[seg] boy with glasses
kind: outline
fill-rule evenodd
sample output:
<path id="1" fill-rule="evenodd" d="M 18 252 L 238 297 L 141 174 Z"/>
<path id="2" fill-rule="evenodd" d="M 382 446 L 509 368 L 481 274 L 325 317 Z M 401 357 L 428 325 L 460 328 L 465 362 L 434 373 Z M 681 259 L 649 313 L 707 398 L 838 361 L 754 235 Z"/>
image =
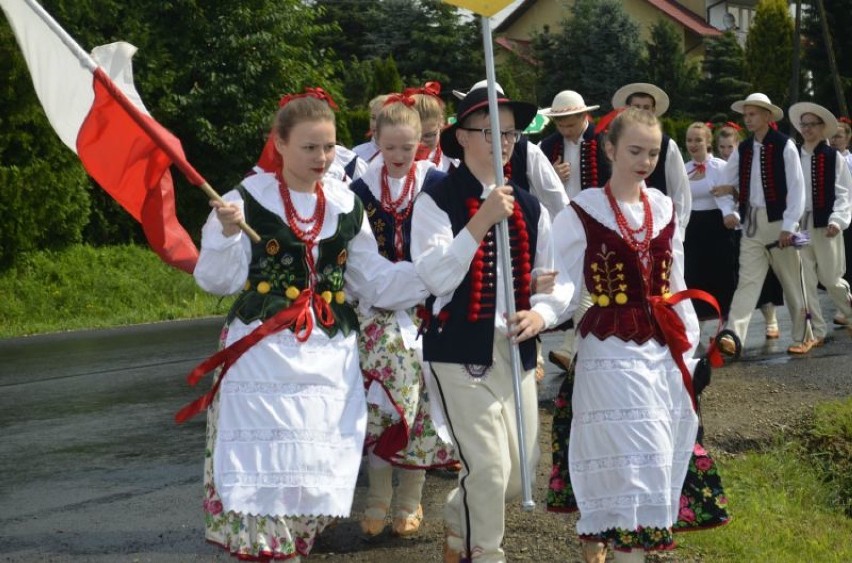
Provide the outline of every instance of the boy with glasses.
<path id="1" fill-rule="evenodd" d="M 846 258 L 842 233 L 850 225 L 850 190 L 852 179 L 844 158 L 838 151 L 828 145 L 827 141 L 838 129 L 838 121 L 830 111 L 824 107 L 810 102 L 801 102 L 789 107 L 790 120 L 804 139 L 799 151 L 805 180 L 805 213 L 801 221 L 803 229 L 809 231 L 811 243 L 800 251 L 805 282 L 805 302 L 812 316 L 815 345 L 822 345 L 827 333 L 827 325 L 822 315 L 816 284 L 822 284 L 840 314 L 847 318 L 852 317 L 852 297 L 849 284 L 843 277 L 846 267 Z"/>
<path id="2" fill-rule="evenodd" d="M 573 288 L 567 279 L 547 294 L 534 294 L 532 269 L 554 270 L 549 215 L 535 198 L 512 181 L 496 178 L 492 158 L 492 140 L 487 93 L 485 87 L 473 90 L 459 102 L 456 122 L 440 134 L 443 153 L 462 162 L 451 174 L 431 173 L 414 205 L 411 236 L 411 255 L 417 272 L 431 293 L 426 302 L 422 331 L 424 360 L 429 361 L 445 416 L 462 467 L 457 486 L 449 495 L 445 509 L 446 530 L 445 561 L 459 561 L 462 557 L 484 561 L 506 561 L 502 546 L 505 520 L 504 501 L 521 495 L 521 462 L 534 476 L 538 458 L 538 405 L 534 373 L 536 366 L 536 334 L 553 325 L 568 304 Z M 502 163 L 508 162 L 521 132 L 537 113 L 534 105 L 512 101 L 501 94 L 498 98 Z M 512 263 L 512 278 L 517 314 L 508 318 L 497 246 L 496 223 L 507 219 Z M 523 371 L 521 388 L 527 451 L 519 453 L 510 346 L 517 342 Z"/>

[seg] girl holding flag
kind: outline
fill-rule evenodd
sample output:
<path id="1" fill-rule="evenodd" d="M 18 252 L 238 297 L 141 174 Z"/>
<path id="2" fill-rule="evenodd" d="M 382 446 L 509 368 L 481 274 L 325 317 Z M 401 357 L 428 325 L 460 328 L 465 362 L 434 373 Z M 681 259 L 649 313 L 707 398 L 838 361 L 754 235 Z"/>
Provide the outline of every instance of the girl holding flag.
<path id="1" fill-rule="evenodd" d="M 211 203 L 214 209 L 202 231 L 202 248 L 194 276 L 201 287 L 220 296 L 239 292 L 220 338 L 224 349 L 197 367 L 190 376 L 191 383 L 217 368 L 213 390 L 177 414 L 180 422 L 210 406 L 208 418 L 204 500 L 206 537 L 241 560 L 294 559 L 308 555 L 316 537 L 331 520 L 349 515 L 361 457 L 366 425 L 366 408 L 357 347 L 358 321 L 351 301 L 390 310 L 407 309 L 427 296 L 410 262 L 392 263 L 380 256 L 360 200 L 341 182 L 323 177 L 334 158 L 336 136 L 332 99 L 319 88 L 283 98 L 261 161 L 262 172 L 245 178 L 239 186 L 224 196 L 225 204 Z M 245 217 L 262 238 L 252 244 L 236 225 Z"/>

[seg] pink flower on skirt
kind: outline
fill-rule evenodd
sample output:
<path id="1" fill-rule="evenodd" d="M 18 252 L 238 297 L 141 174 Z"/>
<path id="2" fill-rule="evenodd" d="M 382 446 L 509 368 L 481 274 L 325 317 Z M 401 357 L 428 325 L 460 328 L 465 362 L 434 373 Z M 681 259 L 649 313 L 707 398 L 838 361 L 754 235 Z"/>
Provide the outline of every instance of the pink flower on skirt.
<path id="1" fill-rule="evenodd" d="M 680 508 L 682 509 L 689 506 L 689 502 L 688 498 L 685 495 L 681 495 L 680 500 Z"/>
<path id="2" fill-rule="evenodd" d="M 688 522 L 695 522 L 695 515 L 694 511 L 688 508 L 681 508 L 679 512 L 679 519 Z"/>
<path id="3" fill-rule="evenodd" d="M 696 442 L 694 446 L 693 453 L 697 456 L 706 456 L 707 454 L 706 450 L 704 449 L 702 445 Z"/>
<path id="4" fill-rule="evenodd" d="M 311 545 L 305 539 L 301 537 L 297 537 L 295 540 L 295 546 L 297 551 L 301 554 L 306 555 L 309 553 Z"/>
<path id="5" fill-rule="evenodd" d="M 203 504 L 205 512 L 215 516 L 219 514 L 223 511 L 223 506 L 221 501 L 215 500 L 205 499 Z"/>
<path id="6" fill-rule="evenodd" d="M 554 405 L 556 408 L 560 408 L 560 409 L 565 407 L 568 405 L 568 401 L 563 397 L 559 394 L 554 401 Z"/>
<path id="7" fill-rule="evenodd" d="M 697 469 L 702 472 L 705 472 L 709 470 L 713 467 L 713 463 L 711 459 L 706 457 L 702 457 L 700 458 L 696 458 L 695 463 Z"/>
<path id="8" fill-rule="evenodd" d="M 550 480 L 549 488 L 554 491 L 561 492 L 565 487 L 565 483 L 563 479 L 557 477 Z"/>

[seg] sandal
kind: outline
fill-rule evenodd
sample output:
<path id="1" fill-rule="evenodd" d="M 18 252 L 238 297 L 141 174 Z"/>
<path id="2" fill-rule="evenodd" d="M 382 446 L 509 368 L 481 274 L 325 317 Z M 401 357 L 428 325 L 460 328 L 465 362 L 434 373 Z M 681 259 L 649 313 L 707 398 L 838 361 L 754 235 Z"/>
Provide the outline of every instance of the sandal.
<path id="1" fill-rule="evenodd" d="M 461 563 L 463 554 L 461 546 L 462 542 L 460 536 L 452 531 L 448 528 L 445 528 L 443 551 L 443 563 Z"/>
<path id="2" fill-rule="evenodd" d="M 765 331 L 765 338 L 768 340 L 772 340 L 780 338 L 780 333 L 779 328 L 777 324 L 767 324 Z"/>
<path id="3" fill-rule="evenodd" d="M 802 355 L 806 354 L 812 350 L 815 341 L 809 340 L 807 341 L 799 342 L 792 345 L 787 349 L 787 353 L 795 355 Z"/>
<path id="4" fill-rule="evenodd" d="M 406 510 L 398 510 L 394 519 L 392 528 L 395 535 L 402 537 L 408 537 L 418 533 L 423 519 L 423 512 L 422 505 L 418 505 L 417 509 L 413 513 Z"/>
<path id="5" fill-rule="evenodd" d="M 365 511 L 360 523 L 362 533 L 368 538 L 372 538 L 381 534 L 384 530 L 386 525 L 387 507 L 368 507 Z"/>

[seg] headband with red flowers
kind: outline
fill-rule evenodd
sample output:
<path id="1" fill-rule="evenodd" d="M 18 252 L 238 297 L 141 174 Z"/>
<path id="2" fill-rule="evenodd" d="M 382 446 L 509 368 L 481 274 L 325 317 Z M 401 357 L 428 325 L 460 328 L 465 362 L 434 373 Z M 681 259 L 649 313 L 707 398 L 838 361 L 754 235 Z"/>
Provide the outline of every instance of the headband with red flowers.
<path id="1" fill-rule="evenodd" d="M 436 97 L 440 97 L 441 85 L 438 81 L 428 81 L 421 87 L 414 87 L 406 88 L 403 92 L 403 96 L 411 96 L 417 94 L 430 95 Z"/>
<path id="2" fill-rule="evenodd" d="M 707 128 L 711 130 L 714 129 L 714 125 L 712 122 L 708 121 L 709 122 L 705 122 L 704 124 Z"/>
<path id="3" fill-rule="evenodd" d="M 852 120 L 850 120 L 850 118 L 844 116 L 839 118 L 838 117 L 838 121 L 844 123 L 852 125 Z"/>
<path id="4" fill-rule="evenodd" d="M 279 108 L 283 107 L 291 101 L 295 99 L 310 97 L 326 101 L 333 110 L 337 111 L 338 107 L 330 95 L 325 90 L 320 87 L 306 87 L 302 93 L 296 94 L 285 94 L 279 101 Z"/>
<path id="5" fill-rule="evenodd" d="M 738 132 L 742 130 L 742 127 L 738 124 L 734 122 L 730 121 L 726 121 L 724 125 L 734 129 L 734 130 L 738 131 Z"/>

